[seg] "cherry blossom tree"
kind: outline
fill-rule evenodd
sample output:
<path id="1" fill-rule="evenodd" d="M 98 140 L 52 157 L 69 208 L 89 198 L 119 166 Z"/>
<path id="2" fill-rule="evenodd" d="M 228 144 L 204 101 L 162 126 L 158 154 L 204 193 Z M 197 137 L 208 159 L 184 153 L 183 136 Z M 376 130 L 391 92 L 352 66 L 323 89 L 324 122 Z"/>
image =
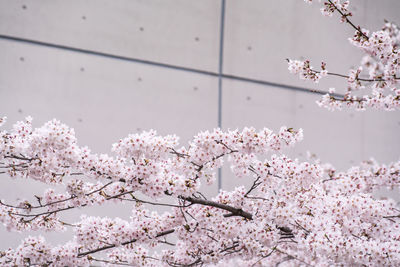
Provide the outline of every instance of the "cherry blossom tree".
<path id="1" fill-rule="evenodd" d="M 4 200 L 0 200 L 0 220 L 10 231 L 61 231 L 72 227 L 74 234 L 69 243 L 53 246 L 40 236 L 29 236 L 18 247 L 0 252 L 0 266 L 85 266 L 102 264 L 113 266 L 368 266 L 400 266 L 400 211 L 392 199 L 376 199 L 372 193 L 374 189 L 383 186 L 391 188 L 398 187 L 400 180 L 400 161 L 384 165 L 371 160 L 342 172 L 320 161 L 304 162 L 282 155 L 281 150 L 302 140 L 302 131 L 283 126 L 277 134 L 266 128 L 258 131 L 253 128 L 230 131 L 215 130 L 200 132 L 185 146 L 179 146 L 177 135 L 160 136 L 154 131 L 132 134 L 112 145 L 113 156 L 92 153 L 89 148 L 78 146 L 74 130 L 56 120 L 49 121 L 41 127 L 33 129 L 30 116 L 24 121 L 16 122 L 10 131 L 0 131 L 0 173 L 7 173 L 11 178 L 36 180 L 52 186 L 32 201 L 22 200 L 16 204 Z M 381 31 L 371 33 L 352 24 L 347 1 L 332 0 L 323 2 L 322 13 L 329 16 L 338 13 L 342 21 L 355 29 L 355 35 L 350 42 L 366 53 L 361 66 L 345 75 L 328 72 L 324 62 L 319 71 L 312 68 L 309 61 L 289 60 L 289 70 L 302 78 L 317 82 L 322 76 L 331 75 L 343 77 L 348 80 L 348 91 L 344 96 L 326 95 L 319 101 L 319 105 L 332 109 L 348 106 L 363 109 L 371 107 L 388 110 L 398 109 L 400 91 L 395 87 L 399 78 L 399 30 L 394 24 L 387 22 Z M 111 203 L 133 203 L 130 220 L 83 215 L 78 222 L 65 221 L 60 216 L 68 210 Z M 249 188 L 241 186 L 230 192 L 221 190 L 215 198 L 206 198 L 201 192 L 203 184 L 214 184 L 215 172 L 225 164 L 229 165 L 235 177 L 253 180 Z M 368 86 L 372 88 L 372 93 L 361 97 L 355 96 L 354 92 L 363 90 Z M 150 209 L 153 205 L 167 207 L 167 212 L 160 213 Z M 57 193 L 53 186 L 64 187 L 63 193 Z M 0 122 L 0 126 L 6 122 L 4 117 Z"/>

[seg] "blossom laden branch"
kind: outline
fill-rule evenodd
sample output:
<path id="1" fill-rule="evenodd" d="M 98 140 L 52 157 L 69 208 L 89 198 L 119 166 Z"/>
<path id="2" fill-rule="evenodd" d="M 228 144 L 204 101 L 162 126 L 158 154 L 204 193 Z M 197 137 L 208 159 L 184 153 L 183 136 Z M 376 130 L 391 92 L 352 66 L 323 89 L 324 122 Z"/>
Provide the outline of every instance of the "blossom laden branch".
<path id="1" fill-rule="evenodd" d="M 239 208 L 235 208 L 228 205 L 212 201 L 201 199 L 194 198 L 190 197 L 183 197 L 181 198 L 194 204 L 199 204 L 207 206 L 215 207 L 220 209 L 225 210 L 230 212 L 230 214 L 225 214 L 224 217 L 239 216 L 245 218 L 252 221 L 253 215 Z"/>
<path id="2" fill-rule="evenodd" d="M 89 251 L 78 253 L 77 257 L 82 257 L 99 252 L 110 249 L 115 247 L 117 246 L 113 244 L 111 245 L 110 245 L 102 247 Z M 156 235 L 156 238 L 168 235 L 174 232 L 176 230 L 172 229 L 171 230 L 167 230 L 159 233 Z M 121 243 L 123 246 L 131 244 L 137 241 L 136 239 L 134 239 L 124 242 Z"/>
<path id="3" fill-rule="evenodd" d="M 342 96 L 334 93 L 334 88 L 329 89 L 330 93 L 323 96 L 321 100 L 317 101 L 317 104 L 330 110 L 340 109 L 344 106 L 361 110 L 371 107 L 390 111 L 400 109 L 400 90 L 398 86 L 400 78 L 400 54 L 398 49 L 400 46 L 400 31 L 396 24 L 386 21 L 381 30 L 371 33 L 354 25 L 349 18 L 352 15 L 348 8 L 350 1 L 332 0 L 324 1 L 324 6 L 321 10 L 324 15 L 331 16 L 335 11 L 340 14 L 342 22 L 345 22 L 356 30 L 354 36 L 350 39 L 350 43 L 360 49 L 365 55 L 361 61 L 361 65 L 358 68 L 349 70 L 349 75 L 329 72 L 323 67 L 325 63 L 322 64 L 321 71 L 314 70 L 310 65 L 308 61 L 297 61 L 293 60 L 289 61 L 289 71 L 296 74 L 299 74 L 300 78 L 317 82 L 324 76 L 329 75 L 347 78 L 347 92 Z M 354 93 L 368 87 L 373 91 L 368 95 L 360 96 Z M 360 74 L 369 75 L 369 78 L 362 78 Z M 312 0 L 305 0 L 307 2 L 311 4 Z"/>

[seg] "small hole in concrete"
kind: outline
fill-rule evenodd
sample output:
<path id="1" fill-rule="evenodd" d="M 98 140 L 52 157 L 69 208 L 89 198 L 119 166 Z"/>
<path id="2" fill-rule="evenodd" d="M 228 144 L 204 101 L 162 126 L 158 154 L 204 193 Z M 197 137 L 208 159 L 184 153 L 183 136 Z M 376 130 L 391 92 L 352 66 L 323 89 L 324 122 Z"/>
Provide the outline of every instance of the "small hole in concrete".
<path id="1" fill-rule="evenodd" d="M 140 83 L 142 80 L 142 78 L 140 77 L 137 79 Z"/>
<path id="2" fill-rule="evenodd" d="M 138 29 L 143 32 L 145 30 L 143 29 L 145 28 L 141 27 Z"/>
<path id="3" fill-rule="evenodd" d="M 23 10 L 27 9 L 27 6 L 26 5 L 22 5 L 22 9 L 25 9 Z"/>
<path id="4" fill-rule="evenodd" d="M 86 20 L 86 16 L 82 16 L 82 20 Z"/>
<path id="5" fill-rule="evenodd" d="M 20 57 L 20 61 L 24 61 L 25 60 L 24 57 Z"/>
<path id="6" fill-rule="evenodd" d="M 195 37 L 195 41 L 197 42 L 201 39 L 199 37 Z"/>
<path id="7" fill-rule="evenodd" d="M 300 109 L 302 109 L 304 107 L 301 103 L 298 107 Z"/>
<path id="8" fill-rule="evenodd" d="M 18 113 L 22 113 L 23 112 L 21 108 L 19 110 L 18 108 Z"/>
<path id="9" fill-rule="evenodd" d="M 80 69 L 81 72 L 84 72 L 85 70 L 84 66 L 83 68 L 82 66 Z"/>
<path id="10" fill-rule="evenodd" d="M 195 86 L 194 88 L 193 86 L 193 90 L 196 91 L 198 90 L 198 87 Z"/>
<path id="11" fill-rule="evenodd" d="M 250 98 L 252 97 L 248 96 L 247 95 L 246 100 L 250 101 L 252 99 Z"/>
<path id="12" fill-rule="evenodd" d="M 251 45 L 250 47 L 249 45 L 247 48 L 248 51 L 251 51 L 252 49 Z"/>
<path id="13" fill-rule="evenodd" d="M 83 122 L 82 118 L 78 118 L 78 122 Z"/>

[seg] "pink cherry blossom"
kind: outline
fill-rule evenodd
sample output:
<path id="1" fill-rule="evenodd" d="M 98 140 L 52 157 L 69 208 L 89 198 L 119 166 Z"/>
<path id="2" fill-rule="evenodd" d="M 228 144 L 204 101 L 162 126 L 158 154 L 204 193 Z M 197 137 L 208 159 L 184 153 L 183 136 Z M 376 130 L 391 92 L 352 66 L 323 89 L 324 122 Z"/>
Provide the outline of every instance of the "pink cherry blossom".
<path id="1" fill-rule="evenodd" d="M 16 122 L 10 131 L 0 130 L 0 173 L 6 173 L 12 179 L 32 179 L 47 185 L 48 189 L 30 199 L 21 199 L 17 203 L 2 199 L 0 203 L 0 220 L 7 230 L 24 232 L 45 231 L 57 232 L 72 229 L 73 233 L 69 241 L 63 244 L 52 244 L 39 235 L 25 238 L 19 246 L 0 252 L 0 266 L 11 266 L 241 266 L 400 266 L 400 211 L 393 199 L 379 199 L 372 194 L 374 190 L 381 187 L 398 188 L 400 181 L 400 161 L 382 165 L 371 158 L 345 171 L 337 170 L 331 165 L 311 156 L 309 162 L 289 158 L 283 152 L 303 139 L 303 130 L 284 126 L 276 132 L 266 128 L 258 130 L 252 127 L 225 131 L 218 129 L 199 132 L 186 144 L 180 145 L 176 135 L 160 136 L 153 130 L 129 135 L 112 145 L 111 154 L 94 154 L 87 147 L 79 146 L 73 129 L 54 119 L 37 128 L 32 128 L 32 118 L 28 117 L 23 121 Z M 339 97 L 333 87 L 319 100 L 318 105 L 334 110 L 347 106 L 362 110 L 372 107 L 387 110 L 397 109 L 400 105 L 400 91 L 397 86 L 399 66 L 398 54 L 399 30 L 393 23 L 386 23 L 381 31 L 371 33 L 356 26 L 350 21 L 349 1 L 330 0 L 322 2 L 322 14 L 331 16 L 338 12 L 341 21 L 355 28 L 356 32 L 350 42 L 365 53 L 361 66 L 350 70 L 347 75 L 328 72 L 323 61 L 319 70 L 312 68 L 310 61 L 288 60 L 290 72 L 317 83 L 324 76 L 331 75 L 345 78 L 348 85 L 346 93 Z M 230 191 L 220 190 L 217 195 L 207 198 L 202 192 L 205 183 L 211 185 L 215 182 L 216 172 L 225 165 L 232 169 L 231 179 L 248 179 L 251 186 L 240 186 Z M 89 206 L 100 206 L 112 202 L 116 204 L 131 203 L 131 216 L 127 219 L 86 215 L 85 208 Z M 67 210 L 82 210 L 82 216 L 76 221 L 69 221 L 62 216 Z M 373 90 L 370 95 L 358 96 L 354 92 L 362 92 L 367 86 Z M 0 119 L 0 127 L 6 122 L 5 117 Z M 161 207 L 157 212 L 154 206 Z"/>

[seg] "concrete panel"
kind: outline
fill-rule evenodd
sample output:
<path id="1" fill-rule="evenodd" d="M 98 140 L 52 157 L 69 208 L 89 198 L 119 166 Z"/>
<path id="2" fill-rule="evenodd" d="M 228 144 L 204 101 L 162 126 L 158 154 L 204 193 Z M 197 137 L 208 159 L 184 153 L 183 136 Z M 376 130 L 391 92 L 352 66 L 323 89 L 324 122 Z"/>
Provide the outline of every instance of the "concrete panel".
<path id="1" fill-rule="evenodd" d="M 370 110 L 365 113 L 365 119 L 362 130 L 365 145 L 364 149 L 365 159 L 369 159 L 371 157 L 382 163 L 388 163 L 400 160 L 400 143 L 399 139 L 400 135 L 400 112 L 387 112 Z"/>
<path id="2" fill-rule="evenodd" d="M 129 133 L 152 128 L 157 129 L 161 134 L 176 133 L 185 141 L 200 130 L 216 127 L 217 97 L 217 79 L 212 77 L 110 59 L 102 58 L 35 46 L 0 40 L 0 61 L 8 64 L 0 64 L 0 100 L 2 98 L 1 113 L 8 115 L 11 122 L 30 114 L 36 119 L 33 124 L 38 125 L 55 117 L 75 128 L 81 142 L 95 148 L 98 151 L 107 152 L 110 148 L 110 144 Z"/>
<path id="3" fill-rule="evenodd" d="M 0 0 L 0 34 L 9 35 L 70 46 L 143 59 L 214 71 L 218 70 L 218 53 L 220 1 L 209 0 L 197 1 L 174 0 L 170 1 L 156 0 L 121 0 L 117 1 L 99 0 L 72 1 L 48 0 L 26 1 Z"/>
<path id="4" fill-rule="evenodd" d="M 295 91 L 279 89 L 271 87 L 230 80 L 223 80 L 223 102 L 222 107 L 223 113 L 222 123 L 224 129 L 231 129 L 242 128 L 246 126 L 252 126 L 257 128 L 266 127 L 277 131 L 283 125 L 292 126 L 295 121 L 295 105 L 296 98 Z"/>

